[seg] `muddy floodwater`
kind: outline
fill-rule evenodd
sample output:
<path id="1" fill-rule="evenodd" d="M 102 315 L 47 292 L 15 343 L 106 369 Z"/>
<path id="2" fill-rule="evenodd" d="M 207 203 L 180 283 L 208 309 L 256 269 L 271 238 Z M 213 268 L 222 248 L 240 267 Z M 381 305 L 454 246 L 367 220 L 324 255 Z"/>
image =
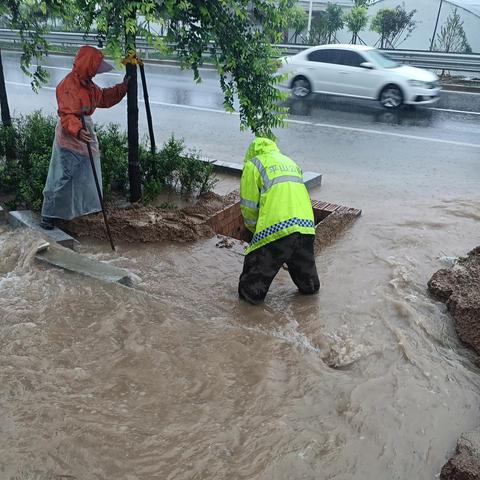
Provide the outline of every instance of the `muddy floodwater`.
<path id="1" fill-rule="evenodd" d="M 465 195 L 442 191 L 418 195 L 416 202 L 397 196 L 359 190 L 357 196 L 326 187 L 315 197 L 362 208 L 364 214 L 346 233 L 316 258 L 322 286 L 319 296 L 299 297 L 285 270 L 278 274 L 265 304 L 255 308 L 239 302 L 235 293 L 242 264 L 241 245 L 228 249 L 215 248 L 216 237 L 187 244 L 120 245 L 115 255 L 96 241 L 84 243 L 81 250 L 96 258 L 127 268 L 143 279 L 136 290 L 102 283 L 37 264 L 31 257 L 39 240 L 37 234 L 0 228 L 0 478 L 7 480 L 102 480 L 205 479 L 306 480 L 333 479 L 380 480 L 433 479 L 438 475 L 460 433 L 479 424 L 480 378 L 475 356 L 458 342 L 444 305 L 431 299 L 425 287 L 431 274 L 443 265 L 441 257 L 462 255 L 479 243 L 480 200 L 473 184 Z"/>

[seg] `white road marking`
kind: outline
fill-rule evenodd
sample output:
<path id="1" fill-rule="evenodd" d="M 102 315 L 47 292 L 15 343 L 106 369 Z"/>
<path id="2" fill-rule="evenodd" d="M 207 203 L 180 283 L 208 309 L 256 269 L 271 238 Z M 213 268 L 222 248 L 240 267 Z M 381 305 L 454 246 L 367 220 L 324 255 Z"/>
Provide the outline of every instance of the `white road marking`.
<path id="1" fill-rule="evenodd" d="M 434 108 L 432 107 L 427 109 L 432 110 L 445 112 L 454 113 L 464 114 L 475 115 L 479 115 L 480 117 L 480 112 L 465 111 L 452 109 L 440 108 Z"/>
<path id="2" fill-rule="evenodd" d="M 28 84 L 19 82 L 9 81 L 5 81 L 6 84 L 9 84 L 17 86 L 27 87 L 31 87 L 31 84 Z M 55 87 L 43 86 L 42 89 L 49 90 L 56 90 L 56 88 Z"/>
<path id="3" fill-rule="evenodd" d="M 42 68 L 56 70 L 66 71 L 70 72 L 72 69 L 73 68 L 60 67 L 43 65 Z M 126 74 L 107 72 L 100 74 L 103 75 L 108 75 L 113 76 L 122 77 Z"/>
<path id="4" fill-rule="evenodd" d="M 288 123 L 315 126 L 317 127 L 371 134 L 383 136 L 389 136 L 399 138 L 405 138 L 413 140 L 422 141 L 475 148 L 480 148 L 480 144 L 476 144 L 465 142 L 427 137 L 391 132 L 362 128 L 337 125 L 296 120 L 292 119 L 286 119 L 287 124 Z M 149 104 L 175 108 L 231 115 L 239 115 L 239 112 L 227 112 L 223 110 L 211 108 L 178 104 L 151 100 Z M 19 86 L 30 87 L 30 84 L 17 82 L 7 81 L 4 83 Z M 41 87 L 48 90 L 55 90 L 55 87 Z M 143 99 L 138 100 L 143 103 Z"/>
<path id="5" fill-rule="evenodd" d="M 154 101 L 150 100 L 150 104 L 170 107 L 183 109 L 187 109 L 201 111 L 226 114 L 229 115 L 239 115 L 239 112 L 228 112 L 224 110 L 217 109 L 205 107 L 192 106 L 188 105 L 184 105 L 171 103 L 158 101 Z M 139 101 L 144 102 L 141 98 Z"/>
<path id="6" fill-rule="evenodd" d="M 391 136 L 399 138 L 406 138 L 414 140 L 424 141 L 428 141 L 436 143 L 440 143 L 452 145 L 463 146 L 475 148 L 480 148 L 480 144 L 476 144 L 470 143 L 451 140 L 438 139 L 436 138 L 419 136 L 382 131 L 371 129 L 367 129 L 355 127 L 351 127 L 336 125 L 328 124 L 316 123 L 313 125 L 324 128 L 329 128 L 341 130 L 352 131 L 363 133 L 375 134 L 385 136 Z"/>

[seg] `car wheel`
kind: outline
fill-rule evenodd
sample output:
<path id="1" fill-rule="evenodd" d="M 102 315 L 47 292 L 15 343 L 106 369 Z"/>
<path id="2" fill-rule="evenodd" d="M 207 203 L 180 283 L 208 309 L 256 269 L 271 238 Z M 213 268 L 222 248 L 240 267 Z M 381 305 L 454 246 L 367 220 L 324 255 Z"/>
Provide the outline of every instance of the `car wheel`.
<path id="1" fill-rule="evenodd" d="M 298 77 L 293 80 L 292 85 L 292 92 L 295 97 L 300 98 L 304 98 L 308 96 L 311 92 L 311 85 L 309 81 L 304 77 Z"/>
<path id="2" fill-rule="evenodd" d="M 383 107 L 390 109 L 396 109 L 400 107 L 403 103 L 403 94 L 399 87 L 395 85 L 387 85 L 382 91 L 380 95 L 380 101 Z"/>

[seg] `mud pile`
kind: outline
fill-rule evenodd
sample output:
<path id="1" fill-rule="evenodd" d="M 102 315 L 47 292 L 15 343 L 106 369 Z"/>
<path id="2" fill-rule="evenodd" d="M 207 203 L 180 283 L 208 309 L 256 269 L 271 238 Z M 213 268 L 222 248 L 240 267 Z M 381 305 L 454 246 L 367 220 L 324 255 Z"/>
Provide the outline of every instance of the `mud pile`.
<path id="1" fill-rule="evenodd" d="M 440 300 L 444 301 L 455 322 L 455 329 L 460 339 L 480 354 L 480 245 L 468 253 L 467 257 L 460 259 L 452 268 L 438 270 L 431 278 L 428 283 L 429 291 Z"/>
<path id="2" fill-rule="evenodd" d="M 236 192 L 223 196 L 210 192 L 200 197 L 193 205 L 177 210 L 165 209 L 134 204 L 125 208 L 111 208 L 107 210 L 108 219 L 112 235 L 115 241 L 136 242 L 151 242 L 166 241 L 189 242 L 202 238 L 210 238 L 215 234 L 205 221 L 216 212 L 235 202 L 238 196 Z M 76 237 L 90 237 L 100 239 L 106 239 L 106 233 L 102 213 L 77 218 L 68 222 L 63 222 L 60 227 Z"/>
<path id="3" fill-rule="evenodd" d="M 456 454 L 446 463 L 442 469 L 440 477 L 441 480 L 476 480 L 480 479 L 480 434 L 477 430 L 469 433 L 464 433 L 458 441 L 457 446 Z"/>

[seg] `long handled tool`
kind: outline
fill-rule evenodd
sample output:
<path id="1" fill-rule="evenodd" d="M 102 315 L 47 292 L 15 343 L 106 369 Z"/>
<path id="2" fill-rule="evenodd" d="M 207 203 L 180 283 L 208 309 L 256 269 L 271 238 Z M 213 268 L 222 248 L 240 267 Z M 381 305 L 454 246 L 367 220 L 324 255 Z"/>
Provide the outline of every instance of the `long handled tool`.
<path id="1" fill-rule="evenodd" d="M 147 121 L 149 133 L 151 150 L 152 155 L 154 155 L 156 151 L 156 147 L 154 134 L 152 117 L 150 105 L 145 72 L 143 60 L 137 56 L 137 52 L 131 52 L 122 60 L 122 64 L 126 66 L 129 64 L 136 66 L 137 65 L 139 66 L 142 83 L 143 95 L 146 111 Z"/>
<path id="2" fill-rule="evenodd" d="M 93 155 L 91 147 L 90 142 L 86 142 L 90 161 L 91 166 L 95 182 L 96 188 L 100 203 L 105 225 L 107 234 L 109 239 L 112 250 L 115 251 L 115 248 L 111 234 L 105 211 L 102 192 L 101 191 L 97 173 L 94 162 Z M 81 117 L 83 129 L 87 131 L 84 115 L 82 113 Z"/>
<path id="3" fill-rule="evenodd" d="M 146 79 L 143 61 L 139 61 L 139 65 L 142 82 L 144 102 L 145 102 L 146 113 L 148 126 L 150 140 L 151 152 L 154 156 L 156 149 L 152 118 L 147 87 Z"/>

